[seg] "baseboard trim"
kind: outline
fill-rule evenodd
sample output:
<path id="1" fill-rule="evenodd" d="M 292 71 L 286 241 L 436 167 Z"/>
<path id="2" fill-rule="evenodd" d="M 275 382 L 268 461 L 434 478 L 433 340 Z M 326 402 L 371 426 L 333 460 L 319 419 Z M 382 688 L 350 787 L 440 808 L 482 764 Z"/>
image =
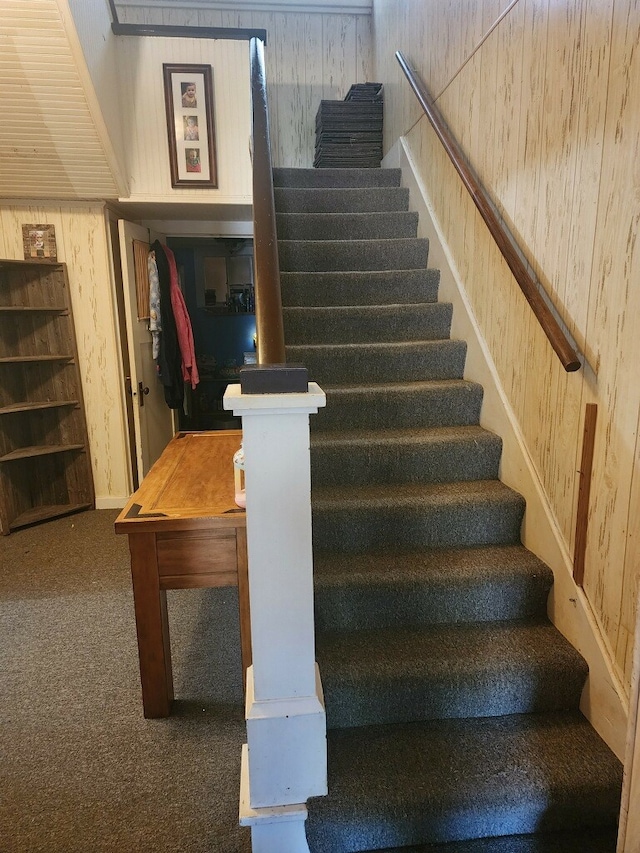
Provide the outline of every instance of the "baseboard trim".
<path id="1" fill-rule="evenodd" d="M 96 497 L 95 505 L 97 510 L 114 509 L 122 509 L 128 501 L 130 496 L 118 496 Z"/>

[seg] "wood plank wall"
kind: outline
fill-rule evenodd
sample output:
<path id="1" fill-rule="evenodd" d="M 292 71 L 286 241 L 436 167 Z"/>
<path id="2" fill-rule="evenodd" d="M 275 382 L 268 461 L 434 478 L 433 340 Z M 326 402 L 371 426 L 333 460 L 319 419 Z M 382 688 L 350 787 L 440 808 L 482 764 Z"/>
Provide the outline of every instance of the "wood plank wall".
<path id="1" fill-rule="evenodd" d="M 123 506 L 131 492 L 122 380 L 115 324 L 116 313 L 112 289 L 104 205 L 100 203 L 78 203 L 74 204 L 18 202 L 3 203 L 0 212 L 0 258 L 23 260 L 22 224 L 44 223 L 54 225 L 58 260 L 67 264 L 82 381 L 92 466 L 98 508 Z"/>
<path id="2" fill-rule="evenodd" d="M 629 688 L 632 662 L 635 590 L 640 573 L 640 474 L 638 438 L 640 397 L 637 367 L 640 358 L 640 252 L 636 248 L 640 209 L 640 113 L 636 96 L 640 89 L 640 5 L 634 0 L 464 0 L 374 0 L 375 75 L 385 83 L 385 147 L 406 135 L 501 379 L 569 551 L 573 551 L 581 435 L 585 403 L 597 402 L 599 414 L 586 559 L 585 590 L 624 683 Z M 583 372 L 565 375 L 513 280 L 412 95 L 393 56 L 399 48 L 419 70 L 473 164 L 521 241 L 586 359 Z"/>
<path id="3" fill-rule="evenodd" d="M 273 160 L 275 166 L 306 167 L 312 166 L 315 143 L 315 117 L 321 99 L 342 99 L 352 83 L 371 81 L 370 70 L 371 49 L 370 15 L 316 13 L 243 11 L 233 12 L 190 7 L 186 5 L 178 9 L 139 5 L 119 8 L 119 17 L 122 23 L 147 23 L 202 26 L 263 28 L 267 30 L 266 60 Z M 157 45 L 144 48 L 155 55 L 154 59 L 133 54 L 140 46 L 124 46 L 127 73 L 121 75 L 121 89 L 124 97 L 132 82 L 139 90 L 138 104 L 158 87 L 157 69 L 150 62 L 172 61 L 194 62 L 209 61 L 214 65 L 214 79 L 223 77 L 215 69 L 227 67 L 218 60 L 191 58 L 185 52 L 185 41 L 180 49 L 168 44 L 169 40 L 148 39 L 144 42 L 155 41 Z M 240 50 L 242 56 L 249 56 L 246 43 L 223 42 L 193 43 L 196 55 L 211 55 L 212 49 Z M 140 156 L 132 163 L 132 193 L 143 194 L 150 178 L 143 172 L 144 158 Z M 247 93 L 232 90 L 231 116 L 238 113 L 237 104 L 247 100 Z M 175 57 L 175 50 L 182 50 L 182 60 L 165 58 L 170 54 Z M 247 131 L 239 143 L 246 150 Z M 201 199 L 203 191 L 187 190 L 183 193 L 198 193 Z M 131 78 L 132 63 L 139 71 Z M 167 190 L 175 201 L 178 191 Z M 224 121 L 225 133 L 229 133 L 229 125 Z"/>
<path id="4" fill-rule="evenodd" d="M 121 37 L 118 42 L 120 99 L 127 144 L 125 146 L 131 201 L 226 203 L 230 204 L 251 204 L 249 51 L 247 42 L 224 40 L 173 39 L 169 38 Z M 180 64 L 207 64 L 213 67 L 214 123 L 218 189 L 186 188 L 171 188 L 163 79 L 164 62 Z"/>

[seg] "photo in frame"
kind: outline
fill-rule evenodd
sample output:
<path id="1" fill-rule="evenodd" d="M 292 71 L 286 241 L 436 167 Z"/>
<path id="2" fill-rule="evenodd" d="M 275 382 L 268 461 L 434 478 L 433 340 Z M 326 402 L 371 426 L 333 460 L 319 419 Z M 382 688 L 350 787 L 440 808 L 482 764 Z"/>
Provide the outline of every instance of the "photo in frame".
<path id="1" fill-rule="evenodd" d="M 42 259 L 53 261 L 57 261 L 57 250 L 55 234 L 55 227 L 50 224 L 26 224 L 22 226 L 23 248 L 24 256 L 25 260 Z"/>
<path id="2" fill-rule="evenodd" d="M 165 99 L 172 187 L 177 188 L 188 187 L 217 188 L 217 176 L 213 108 L 213 82 L 211 65 L 189 65 L 163 64 Z"/>

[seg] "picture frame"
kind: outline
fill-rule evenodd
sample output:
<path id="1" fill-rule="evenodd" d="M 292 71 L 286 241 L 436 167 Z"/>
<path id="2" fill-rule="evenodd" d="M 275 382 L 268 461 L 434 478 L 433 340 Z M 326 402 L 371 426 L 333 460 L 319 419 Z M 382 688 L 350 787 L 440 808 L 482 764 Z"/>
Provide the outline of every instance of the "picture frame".
<path id="1" fill-rule="evenodd" d="M 50 224 L 22 224 L 23 249 L 24 259 L 29 260 L 39 259 L 46 260 L 53 262 L 57 261 L 57 248 L 55 234 L 55 227 Z"/>
<path id="2" fill-rule="evenodd" d="M 172 188 L 217 188 L 217 169 L 215 147 L 213 89 L 213 76 L 211 65 L 171 64 L 164 63 L 163 72 Z"/>

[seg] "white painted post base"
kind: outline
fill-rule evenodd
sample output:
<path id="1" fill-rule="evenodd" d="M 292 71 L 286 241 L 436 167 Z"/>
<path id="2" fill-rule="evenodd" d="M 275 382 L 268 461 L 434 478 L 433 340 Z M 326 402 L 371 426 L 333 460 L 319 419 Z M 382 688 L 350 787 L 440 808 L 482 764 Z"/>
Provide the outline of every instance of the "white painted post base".
<path id="1" fill-rule="evenodd" d="M 307 816 L 307 807 L 302 804 L 256 809 L 250 806 L 250 791 L 248 749 L 246 743 L 242 748 L 240 794 L 240 807 L 239 820 L 240 826 L 251 827 L 252 853 L 310 853 L 305 832 L 305 823 Z"/>
<path id="2" fill-rule="evenodd" d="M 316 383 L 309 383 L 306 393 L 243 394 L 240 385 L 228 386 L 223 405 L 242 417 L 247 525 L 248 572 L 253 666 L 247 672 L 246 718 L 248 743 L 243 749 L 240 823 L 251 827 L 253 853 L 309 853 L 304 828 L 307 798 L 327 794 L 326 718 L 321 683 L 315 659 L 315 631 L 314 627 L 309 416 L 327 403 L 325 395 Z"/>
<path id="3" fill-rule="evenodd" d="M 257 808 L 295 804 L 306 801 L 307 796 L 327 794 L 326 716 L 319 672 L 316 664 L 316 691 L 314 695 L 279 699 L 256 700 L 252 665 L 247 671 L 246 700 L 246 718 L 251 806 Z"/>

